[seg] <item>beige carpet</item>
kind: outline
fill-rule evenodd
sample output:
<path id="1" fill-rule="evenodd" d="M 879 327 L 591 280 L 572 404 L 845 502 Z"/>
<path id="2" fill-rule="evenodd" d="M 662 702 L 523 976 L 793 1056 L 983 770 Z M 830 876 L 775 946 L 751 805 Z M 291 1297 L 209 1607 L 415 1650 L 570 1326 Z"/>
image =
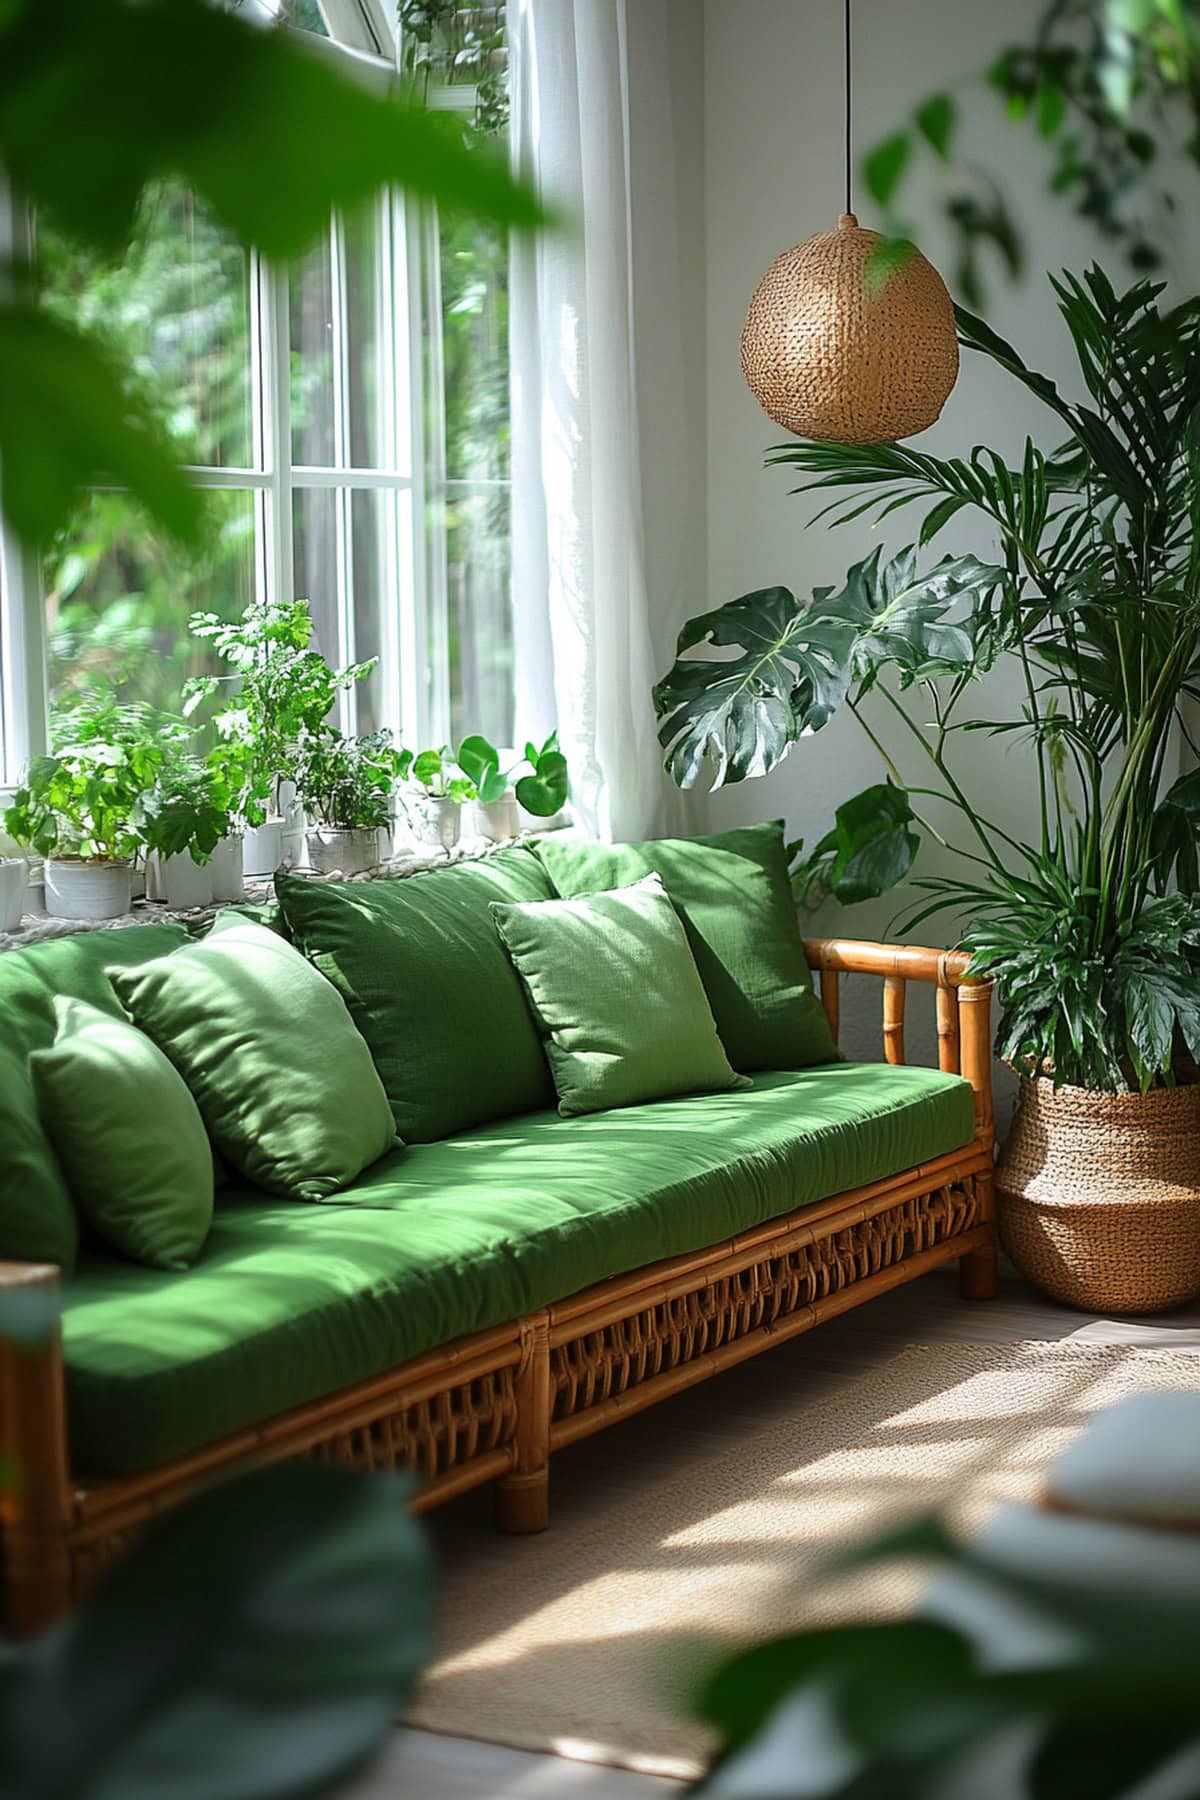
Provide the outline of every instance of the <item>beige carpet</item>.
<path id="1" fill-rule="evenodd" d="M 731 1440 L 702 1440 L 618 1510 L 592 1509 L 582 1521 L 558 1510 L 549 1534 L 497 1541 L 495 1552 L 444 1567 L 440 1653 L 408 1722 L 431 1729 L 671 1774 L 696 1773 L 707 1751 L 706 1733 L 688 1718 L 688 1696 L 702 1667 L 737 1642 L 845 1616 L 880 1616 L 906 1607 L 919 1586 L 918 1571 L 892 1568 L 817 1583 L 813 1571 L 831 1551 L 905 1514 L 937 1506 L 971 1529 L 1000 1502 L 1034 1492 L 1040 1473 L 1091 1413 L 1134 1390 L 1200 1387 L 1200 1358 L 1182 1351 L 1037 1343 L 977 1344 L 915 1345 L 841 1392 Z"/>

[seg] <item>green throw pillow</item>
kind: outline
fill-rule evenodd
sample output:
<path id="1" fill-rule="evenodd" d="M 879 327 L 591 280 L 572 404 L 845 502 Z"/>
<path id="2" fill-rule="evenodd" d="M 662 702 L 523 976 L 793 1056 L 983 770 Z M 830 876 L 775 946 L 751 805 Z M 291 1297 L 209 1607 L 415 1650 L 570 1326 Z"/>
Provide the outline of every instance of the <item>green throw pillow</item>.
<path id="1" fill-rule="evenodd" d="M 538 841 L 537 851 L 560 895 L 568 896 L 625 886 L 657 872 L 679 913 L 726 1053 L 733 1067 L 746 1071 L 801 1068 L 836 1059 L 837 1054 L 822 1007 L 812 989 L 789 880 L 782 820 L 695 839 L 667 839 L 628 844 L 584 842 L 553 834 Z"/>
<path id="2" fill-rule="evenodd" d="M 493 904 L 496 925 L 521 976 L 545 1044 L 563 1115 L 572 1116 L 690 1092 L 723 1090 L 750 1084 L 730 1067 L 679 918 L 658 876 L 652 876 L 628 888 L 530 904 Z"/>
<path id="3" fill-rule="evenodd" d="M 409 1143 L 435 1142 L 483 1123 L 553 1105 L 553 1091 L 542 1050 L 517 977 L 495 931 L 489 909 L 491 901 L 533 901 L 554 897 L 544 867 L 527 847 L 518 846 L 475 860 L 372 883 L 320 883 L 280 873 L 275 882 L 291 939 L 339 989 L 368 1045 L 392 1106 L 398 1132 Z"/>
<path id="4" fill-rule="evenodd" d="M 334 1195 L 396 1144 L 395 1124 L 368 1051 L 337 992 L 292 945 L 262 926 L 222 912 L 206 937 L 152 963 L 110 971 L 113 984 L 137 1025 L 156 1041 L 183 1077 L 222 1156 L 253 1183 L 288 1198 L 322 1201 Z"/>
<path id="5" fill-rule="evenodd" d="M 162 1269 L 184 1269 L 197 1258 L 211 1226 L 213 1210 L 213 1159 L 203 1120 L 182 1078 L 154 1043 L 131 1025 L 82 1001 L 63 996 L 57 1000 L 58 1033 L 54 1046 L 33 1052 L 30 1060 L 42 1122 L 55 1147 L 80 1212 L 107 1243 L 139 1263 Z"/>
<path id="6" fill-rule="evenodd" d="M 142 962 L 186 942 L 188 933 L 179 925 L 146 925 L 114 932 L 81 933 L 0 953 L 0 1258 L 57 1264 L 66 1275 L 74 1269 L 79 1241 L 79 1222 L 62 1169 L 39 1119 L 29 1053 L 53 1045 L 56 1034 L 56 996 L 67 995 L 83 999 L 118 1018 L 124 1017 L 108 978 L 108 964 Z"/>
<path id="7" fill-rule="evenodd" d="M 7 1043 L 0 1046 L 0 1258 L 16 1261 L 54 1264 L 67 1276 L 73 1271 L 78 1253 L 79 1224 L 67 1183 L 39 1119 L 27 1056 L 16 1054 Z"/>

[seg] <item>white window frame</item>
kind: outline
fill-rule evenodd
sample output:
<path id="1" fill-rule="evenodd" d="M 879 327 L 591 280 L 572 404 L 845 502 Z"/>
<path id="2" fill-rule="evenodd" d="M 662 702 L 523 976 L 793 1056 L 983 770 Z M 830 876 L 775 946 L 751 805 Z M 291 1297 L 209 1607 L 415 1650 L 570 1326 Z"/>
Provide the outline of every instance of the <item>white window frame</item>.
<path id="1" fill-rule="evenodd" d="M 293 595 L 293 499 L 297 492 L 324 488 L 338 491 L 337 644 L 324 647 L 339 663 L 356 660 L 350 513 L 354 492 L 390 493 L 403 502 L 385 510 L 379 574 L 381 640 L 379 710 L 381 721 L 410 743 L 430 741 L 433 723 L 426 645 L 425 443 L 418 264 L 419 209 L 400 194 L 385 191 L 374 199 L 380 271 L 376 341 L 381 362 L 379 440 L 389 451 L 380 468 L 351 467 L 344 359 L 335 354 L 335 460 L 327 467 L 293 466 L 290 397 L 289 272 L 252 253 L 249 258 L 250 369 L 254 467 L 184 466 L 183 472 L 200 489 L 251 493 L 255 497 L 255 597 L 275 602 Z M 40 557 L 24 548 L 0 520 L 0 795 L 10 794 L 29 758 L 48 747 L 48 650 Z M 396 42 L 391 9 L 381 0 L 319 0 L 335 42 L 302 32 L 292 34 L 315 54 L 334 57 L 356 77 L 384 90 L 396 79 Z M 33 249 L 30 213 L 0 180 L 0 262 L 29 259 Z M 344 343 L 347 302 L 343 225 L 336 217 L 330 227 L 333 318 Z M 354 692 L 340 699 L 342 729 L 354 729 Z"/>
<path id="2" fill-rule="evenodd" d="M 376 338 L 380 366 L 378 389 L 388 412 L 378 420 L 378 440 L 390 452 L 377 468 L 351 467 L 344 362 L 335 354 L 335 461 L 329 466 L 293 466 L 290 397 L 289 272 L 251 253 L 249 260 L 250 363 L 254 467 L 185 467 L 184 472 L 201 489 L 251 493 L 255 509 L 255 595 L 274 602 L 293 596 L 293 515 L 295 494 L 324 488 L 338 491 L 336 586 L 337 644 L 321 646 L 338 663 L 356 660 L 350 513 L 355 492 L 393 495 L 396 505 L 385 508 L 379 569 L 380 633 L 379 718 L 412 748 L 447 741 L 450 723 L 449 616 L 445 534 L 435 510 L 448 495 L 510 488 L 510 482 L 446 478 L 440 334 L 432 331 L 426 363 L 426 325 L 440 316 L 436 215 L 431 207 L 392 191 L 376 197 L 380 274 Z M 0 521 L 0 798 L 11 791 L 28 759 L 48 747 L 48 653 L 41 564 Z M 318 0 L 332 38 L 295 30 L 296 41 L 382 91 L 394 83 L 399 53 L 392 0 Z M 14 249 L 20 260 L 33 252 L 29 212 L 0 178 L 0 266 Z M 331 221 L 330 256 L 334 337 L 345 341 L 347 301 L 343 226 Z M 431 104 L 457 110 L 474 105 L 473 89 L 463 88 L 432 92 Z M 339 701 L 342 730 L 354 729 L 354 691 Z"/>

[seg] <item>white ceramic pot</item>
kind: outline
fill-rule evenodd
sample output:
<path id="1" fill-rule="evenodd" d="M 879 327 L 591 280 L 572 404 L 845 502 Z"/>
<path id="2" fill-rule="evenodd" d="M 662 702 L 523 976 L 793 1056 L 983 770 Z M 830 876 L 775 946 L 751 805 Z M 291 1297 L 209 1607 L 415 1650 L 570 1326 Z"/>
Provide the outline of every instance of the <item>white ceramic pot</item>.
<path id="1" fill-rule="evenodd" d="M 211 875 L 213 901 L 219 903 L 239 902 L 245 898 L 243 863 L 244 840 L 241 833 L 229 833 L 219 841 L 210 858 L 209 868 Z"/>
<path id="2" fill-rule="evenodd" d="M 275 819 L 258 826 L 247 826 L 243 840 L 243 869 L 246 876 L 259 877 L 272 875 L 283 863 L 283 820 Z"/>
<path id="3" fill-rule="evenodd" d="M 304 866 L 306 861 L 306 818 L 304 809 L 297 796 L 294 781 L 285 781 L 280 783 L 279 798 L 282 825 L 281 844 L 281 866 L 292 869 Z"/>
<path id="4" fill-rule="evenodd" d="M 339 873 L 347 877 L 360 873 L 375 866 L 378 859 L 379 834 L 376 828 L 346 828 L 318 825 L 309 828 L 307 835 L 307 848 L 310 867 L 324 876 Z"/>
<path id="5" fill-rule="evenodd" d="M 0 931 L 9 932 L 17 930 L 20 926 L 26 907 L 26 885 L 28 877 L 27 865 L 23 858 L 0 858 Z"/>
<path id="6" fill-rule="evenodd" d="M 460 840 L 462 805 L 446 797 L 421 795 L 412 806 L 412 828 L 415 841 L 421 845 L 450 852 Z"/>
<path id="7" fill-rule="evenodd" d="M 472 802 L 472 826 L 473 834 L 495 843 L 508 841 L 517 837 L 521 829 L 520 810 L 514 793 L 510 791 L 496 801 L 487 804 L 479 801 Z"/>
<path id="8" fill-rule="evenodd" d="M 147 897 L 165 902 L 172 910 L 192 910 L 209 906 L 214 901 L 211 864 L 200 865 L 194 862 L 189 852 L 183 851 L 164 858 L 154 851 L 147 860 Z"/>
<path id="9" fill-rule="evenodd" d="M 101 862 L 47 858 L 44 865 L 45 907 L 50 916 L 77 919 L 105 919 L 119 917 L 129 912 L 131 904 L 131 865 L 129 860 Z"/>

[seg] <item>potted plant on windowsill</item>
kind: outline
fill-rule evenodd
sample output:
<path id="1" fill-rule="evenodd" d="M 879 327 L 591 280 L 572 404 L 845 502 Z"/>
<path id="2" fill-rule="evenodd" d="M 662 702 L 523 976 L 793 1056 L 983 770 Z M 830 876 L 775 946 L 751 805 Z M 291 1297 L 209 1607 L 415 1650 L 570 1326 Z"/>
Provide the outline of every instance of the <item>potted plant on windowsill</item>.
<path id="1" fill-rule="evenodd" d="M 461 832 L 462 807 L 474 792 L 473 783 L 463 774 L 454 774 L 455 763 L 450 746 L 420 751 L 412 760 L 410 771 L 411 780 L 398 790 L 398 797 L 412 836 L 418 844 L 450 852 L 458 842 Z"/>
<path id="2" fill-rule="evenodd" d="M 471 784 L 476 834 L 495 843 L 518 837 L 521 829 L 520 808 L 536 818 L 547 819 L 559 813 L 565 803 L 569 789 L 566 760 L 558 746 L 557 733 L 552 733 L 539 750 L 532 742 L 526 742 L 524 758 L 503 770 L 499 751 L 480 734 L 463 738 L 457 753 L 458 765 Z"/>
<path id="3" fill-rule="evenodd" d="M 162 901 L 177 911 L 209 906 L 218 898 L 237 898 L 235 876 L 222 865 L 221 895 L 214 888 L 214 859 L 222 846 L 240 847 L 234 829 L 227 776 L 217 761 L 186 755 L 168 758 L 148 804 L 145 837 L 147 848 L 147 898 Z"/>
<path id="4" fill-rule="evenodd" d="M 31 758 L 24 781 L 4 815 L 5 829 L 17 843 L 43 856 L 46 908 L 51 917 L 103 919 L 121 916 L 131 908 L 131 863 L 143 845 L 147 798 L 160 772 L 163 752 L 156 742 L 145 709 L 106 703 L 80 709 L 56 722 L 56 747 L 50 754 Z"/>
<path id="5" fill-rule="evenodd" d="M 397 749 L 388 730 L 348 740 L 329 728 L 302 737 L 296 762 L 297 789 L 308 820 L 307 845 L 310 865 L 320 873 L 350 876 L 374 867 L 380 860 L 380 836 L 391 824 L 395 784 L 406 775 L 413 759 L 409 751 Z"/>
<path id="6" fill-rule="evenodd" d="M 943 872 L 923 876 L 903 931 L 949 909 L 980 976 L 996 978 L 1002 1003 L 997 1048 L 1022 1077 L 1017 1117 L 997 1170 L 1002 1239 L 1024 1273 L 1056 1297 L 1100 1311 L 1156 1310 L 1200 1292 L 1200 985 L 1200 770 L 1177 771 L 1180 746 L 1191 746 L 1184 703 L 1200 684 L 1200 297 L 1160 314 L 1157 288 L 1143 282 L 1119 296 L 1097 269 L 1054 283 L 1089 399 L 1073 404 L 979 319 L 959 311 L 960 341 L 1030 390 L 1067 436 L 1051 456 L 1028 440 L 1019 468 L 986 448 L 950 461 L 903 445 L 789 444 L 770 456 L 805 473 L 801 491 L 831 490 L 833 523 L 925 502 L 921 548 L 960 514 L 982 520 L 995 547 L 990 562 L 963 555 L 923 569 L 912 546 L 885 564 L 878 552 L 805 602 L 780 587 L 749 594 L 684 626 L 676 665 L 655 691 L 669 770 L 686 787 L 711 763 L 718 782 L 764 774 L 845 706 L 874 744 L 889 778 L 839 807 L 834 832 L 802 861 L 800 881 L 848 902 L 872 897 L 907 878 L 923 832 L 943 847 Z M 969 731 L 1024 749 L 1036 824 L 1024 838 L 1001 827 L 971 795 L 960 751 Z M 1004 654 L 1023 686 L 1020 703 L 995 718 L 963 712 L 979 681 Z M 931 796 L 962 828 L 955 846 L 923 814 Z M 736 651 L 718 662 L 685 654 L 702 643 Z"/>
<path id="7" fill-rule="evenodd" d="M 251 794 L 245 814 L 244 867 L 246 875 L 272 874 L 283 859 L 282 787 L 295 779 L 297 751 L 303 734 L 321 732 L 340 692 L 367 675 L 375 665 L 374 659 L 335 671 L 312 645 L 313 623 L 306 599 L 277 603 L 251 603 L 238 622 L 224 622 L 212 613 L 193 614 L 188 629 L 233 668 L 231 676 L 194 678 L 185 687 L 185 717 L 233 683 L 235 692 L 213 721 L 224 744 L 244 749 L 250 757 Z"/>

